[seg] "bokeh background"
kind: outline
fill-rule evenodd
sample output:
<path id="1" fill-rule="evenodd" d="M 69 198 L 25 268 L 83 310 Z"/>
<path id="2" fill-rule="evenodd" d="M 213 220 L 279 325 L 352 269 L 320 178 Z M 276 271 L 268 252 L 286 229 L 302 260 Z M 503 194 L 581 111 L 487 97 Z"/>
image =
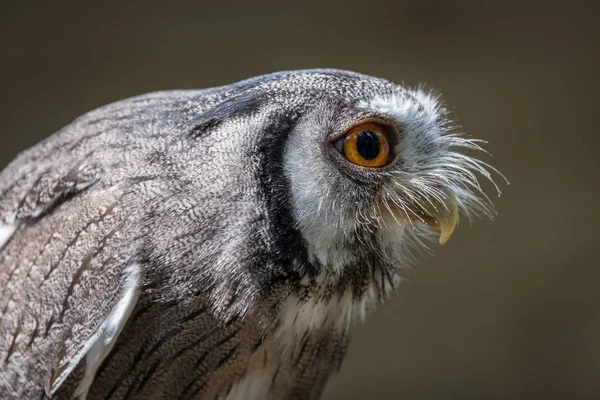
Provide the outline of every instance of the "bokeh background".
<path id="1" fill-rule="evenodd" d="M 600 264 L 598 260 L 600 211 L 599 140 L 600 2 L 529 2 L 434 1 L 238 2 L 225 1 L 165 2 L 148 0 L 120 2 L 4 2 L 0 14 L 0 168 L 7 164 L 17 152 L 46 137 L 89 109 L 130 96 L 161 89 L 210 87 L 277 70 L 322 67 L 349 69 L 413 85 L 424 82 L 444 94 L 445 101 L 467 133 L 488 140 L 493 158 L 485 158 L 510 178 L 511 186 L 502 185 L 504 195 L 495 201 L 500 214 L 495 222 L 463 223 L 446 247 L 434 246 L 435 256 L 424 256 L 394 297 L 356 331 L 344 366 L 326 390 L 325 399 L 375 398 L 380 399 L 600 399 Z"/>

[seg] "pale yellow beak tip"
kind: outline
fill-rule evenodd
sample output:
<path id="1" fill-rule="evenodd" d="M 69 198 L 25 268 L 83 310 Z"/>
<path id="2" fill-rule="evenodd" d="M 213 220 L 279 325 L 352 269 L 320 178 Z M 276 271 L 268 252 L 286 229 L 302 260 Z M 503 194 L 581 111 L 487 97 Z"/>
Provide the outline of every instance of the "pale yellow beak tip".
<path id="1" fill-rule="evenodd" d="M 455 201 L 451 201 L 448 205 L 450 209 L 448 213 L 443 215 L 437 215 L 436 218 L 439 224 L 440 233 L 439 242 L 442 246 L 446 243 L 452 235 L 455 230 L 458 223 L 458 207 Z"/>
<path id="2" fill-rule="evenodd" d="M 449 240 L 453 233 L 455 229 L 457 220 L 456 220 L 451 224 L 446 225 L 442 224 L 441 227 L 441 231 L 439 239 L 439 244 L 443 245 Z"/>

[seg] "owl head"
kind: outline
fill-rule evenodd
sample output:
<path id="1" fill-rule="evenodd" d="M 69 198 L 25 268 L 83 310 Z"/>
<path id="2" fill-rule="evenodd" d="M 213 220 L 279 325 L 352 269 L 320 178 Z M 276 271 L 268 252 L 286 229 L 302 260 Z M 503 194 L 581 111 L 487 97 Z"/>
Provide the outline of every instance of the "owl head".
<path id="1" fill-rule="evenodd" d="M 154 169 L 164 177 L 167 166 L 173 179 L 163 183 L 150 219 L 151 258 L 170 272 L 166 278 L 177 293 L 211 287 L 216 308 L 227 312 L 242 313 L 270 296 L 278 301 L 293 292 L 296 298 L 318 301 L 345 296 L 355 299 L 384 299 L 398 284 L 401 269 L 410 264 L 412 251 L 426 247 L 426 239 L 437 238 L 445 244 L 456 227 L 461 213 L 468 218 L 477 215 L 494 216 L 493 206 L 480 187 L 477 175 L 491 180 L 489 166 L 462 151 L 481 150 L 478 140 L 466 138 L 456 131 L 438 97 L 422 89 L 412 89 L 381 79 L 341 70 L 303 70 L 266 75 L 219 88 L 175 94 L 178 100 L 161 113 L 160 121 L 174 131 L 167 149 L 163 143 L 145 173 Z M 162 101 L 163 94 L 158 94 L 143 101 Z"/>

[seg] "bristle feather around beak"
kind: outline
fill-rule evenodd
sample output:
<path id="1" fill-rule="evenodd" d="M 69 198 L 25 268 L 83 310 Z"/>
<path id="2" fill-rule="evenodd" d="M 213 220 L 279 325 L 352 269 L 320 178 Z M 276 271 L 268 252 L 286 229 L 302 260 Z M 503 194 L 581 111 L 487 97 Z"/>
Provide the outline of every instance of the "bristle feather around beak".
<path id="1" fill-rule="evenodd" d="M 399 222 L 403 221 L 412 224 L 421 224 L 440 231 L 439 243 L 443 245 L 449 240 L 458 224 L 459 216 L 459 208 L 457 202 L 456 195 L 451 191 L 445 190 L 442 196 L 435 196 L 435 198 L 427 198 L 426 202 L 421 199 L 412 198 L 399 202 L 397 199 L 389 198 L 387 209 L 395 220 Z"/>

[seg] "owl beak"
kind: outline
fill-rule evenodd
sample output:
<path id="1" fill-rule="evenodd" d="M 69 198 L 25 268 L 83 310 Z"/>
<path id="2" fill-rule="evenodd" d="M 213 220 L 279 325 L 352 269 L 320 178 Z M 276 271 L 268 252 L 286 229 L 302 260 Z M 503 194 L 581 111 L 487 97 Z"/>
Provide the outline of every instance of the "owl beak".
<path id="1" fill-rule="evenodd" d="M 416 223 L 425 225 L 440 231 L 439 241 L 442 245 L 446 243 L 453 233 L 458 223 L 458 207 L 455 194 L 451 191 L 445 190 L 445 199 L 437 201 L 430 199 L 427 201 L 420 201 L 419 204 L 408 205 L 409 211 L 399 208 L 395 205 L 391 205 L 396 211 L 389 210 L 394 213 L 395 217 L 406 220 L 412 224 Z M 405 204 L 411 202 L 405 200 Z"/>
<path id="2" fill-rule="evenodd" d="M 440 231 L 439 241 L 442 245 L 446 243 L 454 232 L 458 222 L 458 207 L 455 196 L 453 192 L 447 191 L 448 199 L 443 205 L 434 206 L 436 205 L 431 205 L 431 209 L 427 210 L 428 213 L 431 218 L 426 218 L 424 223 L 429 226 Z"/>

